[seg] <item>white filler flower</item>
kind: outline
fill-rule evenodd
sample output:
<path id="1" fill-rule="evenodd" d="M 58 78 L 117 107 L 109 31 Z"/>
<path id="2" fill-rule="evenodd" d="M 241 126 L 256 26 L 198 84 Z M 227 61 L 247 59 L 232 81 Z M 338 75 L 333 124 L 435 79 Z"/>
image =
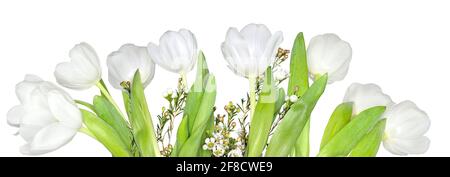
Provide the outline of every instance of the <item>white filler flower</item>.
<path id="1" fill-rule="evenodd" d="M 154 76 L 155 70 L 155 65 L 150 58 L 146 47 L 142 47 L 131 44 L 125 44 L 119 48 L 119 50 L 113 52 L 109 55 L 107 59 L 108 73 L 108 79 L 110 83 L 114 88 L 119 89 L 123 89 L 121 82 L 132 82 L 135 72 L 139 69 L 140 74 L 143 85 L 145 87 L 151 82 Z"/>
<path id="2" fill-rule="evenodd" d="M 324 34 L 313 37 L 310 41 L 307 51 L 307 62 L 310 75 L 312 79 L 328 73 L 328 83 L 332 83 L 344 79 L 348 71 L 350 62 L 352 57 L 352 49 L 349 43 L 340 39 L 337 35 L 333 34 Z"/>
<path id="3" fill-rule="evenodd" d="M 421 154 L 425 153 L 428 149 L 430 141 L 424 134 L 427 132 L 430 126 L 430 120 L 426 113 L 417 107 L 413 102 L 409 101 L 403 101 L 387 110 L 383 117 L 387 118 L 387 119 L 383 144 L 385 148 L 392 153 L 398 155 L 417 154 Z"/>
<path id="4" fill-rule="evenodd" d="M 377 85 L 373 84 L 368 84 L 352 83 L 348 88 L 344 97 L 344 102 L 353 102 L 353 115 L 359 114 L 361 112 L 371 107 L 378 106 L 386 106 L 388 107 L 393 105 L 394 103 L 388 95 L 382 92 L 381 88 Z"/>
<path id="5" fill-rule="evenodd" d="M 186 29 L 180 29 L 178 32 L 174 31 L 168 31 L 163 34 L 160 38 L 159 42 L 159 46 L 155 44 L 150 42 L 147 47 L 149 55 L 154 62 L 163 68 L 169 71 L 181 74 L 183 76 L 188 72 L 192 70 L 196 62 L 198 54 L 197 43 L 196 39 L 193 33 Z"/>
<path id="6" fill-rule="evenodd" d="M 74 46 L 70 51 L 69 56 L 72 60 L 69 62 L 64 62 L 57 65 L 54 74 L 58 83 L 63 86 L 69 88 L 78 90 L 87 89 L 95 85 L 100 81 L 101 77 L 101 69 L 99 60 L 97 55 L 94 49 L 88 44 L 83 42 Z"/>
<path id="7" fill-rule="evenodd" d="M 80 128 L 82 124 L 82 117 L 80 111 L 67 93 L 52 83 L 44 81 L 38 77 L 33 75 L 27 75 L 24 80 L 16 85 L 16 94 L 21 104 L 14 107 L 7 113 L 7 119 L 9 124 L 19 128 L 19 133 L 27 143 L 21 147 L 21 153 L 31 155 L 41 154 L 53 151 L 68 143 L 74 136 Z"/>

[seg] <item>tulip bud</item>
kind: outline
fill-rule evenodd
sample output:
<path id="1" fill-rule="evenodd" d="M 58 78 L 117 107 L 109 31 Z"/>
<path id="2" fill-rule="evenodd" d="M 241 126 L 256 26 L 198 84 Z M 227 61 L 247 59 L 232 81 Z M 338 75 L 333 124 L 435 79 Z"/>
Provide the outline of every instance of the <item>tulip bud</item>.
<path id="1" fill-rule="evenodd" d="M 130 44 L 126 44 L 121 46 L 118 50 L 109 54 L 107 59 L 108 73 L 108 79 L 110 83 L 114 88 L 119 89 L 123 89 L 121 83 L 125 82 L 130 84 L 133 79 L 134 74 L 138 69 L 141 76 L 141 80 L 144 88 L 150 83 L 154 76 L 155 69 L 155 65 L 151 60 L 149 56 L 145 47 L 141 47 Z"/>
<path id="2" fill-rule="evenodd" d="M 324 34 L 313 37 L 310 42 L 307 51 L 307 62 L 310 74 L 310 75 L 314 80 L 317 76 L 321 76 L 327 73 L 328 75 L 328 83 L 333 83 L 333 82 L 342 80 L 347 74 L 352 55 L 352 49 L 349 43 L 340 39 L 337 35 L 333 34 Z"/>
<path id="3" fill-rule="evenodd" d="M 222 44 L 222 52 L 226 61 L 228 62 L 228 67 L 236 74 L 247 78 L 260 76 L 275 59 L 279 46 L 283 40 L 282 32 L 279 31 L 272 34 L 266 26 L 262 24 L 248 24 L 240 31 L 233 27 L 228 30 L 225 41 Z"/>
<path id="4" fill-rule="evenodd" d="M 97 55 L 95 51 L 89 44 L 85 43 L 81 43 L 76 45 L 70 50 L 69 55 L 72 61 L 60 63 L 56 66 L 54 74 L 56 78 L 57 83 L 65 87 L 78 90 L 87 89 L 95 85 L 100 81 L 101 77 L 101 69 L 99 60 Z"/>
<path id="5" fill-rule="evenodd" d="M 192 70 L 196 62 L 198 53 L 197 42 L 194 34 L 190 31 L 186 29 L 180 29 L 178 32 L 174 31 L 168 31 L 164 33 L 161 37 L 159 41 L 159 46 L 153 43 L 148 43 L 147 49 L 151 59 L 157 64 L 163 68 L 169 71 L 182 74 L 185 74 L 191 70 Z"/>
<path id="6" fill-rule="evenodd" d="M 373 84 L 366 84 L 352 83 L 348 88 L 344 97 L 344 98 L 343 102 L 353 102 L 353 115 L 356 115 L 365 110 L 371 107 L 378 106 L 386 106 L 388 107 L 393 105 L 394 104 L 390 97 L 386 94 L 382 92 L 381 88 L 377 85 Z"/>
<path id="7" fill-rule="evenodd" d="M 428 130 L 430 126 L 430 120 L 427 114 L 416 106 L 413 102 L 409 101 L 404 101 L 400 103 L 393 106 L 389 109 L 386 112 L 383 116 L 387 119 L 384 138 L 383 143 L 384 147 L 390 152 L 397 155 L 418 154 L 422 154 L 426 152 L 429 148 L 430 140 L 424 135 Z"/>

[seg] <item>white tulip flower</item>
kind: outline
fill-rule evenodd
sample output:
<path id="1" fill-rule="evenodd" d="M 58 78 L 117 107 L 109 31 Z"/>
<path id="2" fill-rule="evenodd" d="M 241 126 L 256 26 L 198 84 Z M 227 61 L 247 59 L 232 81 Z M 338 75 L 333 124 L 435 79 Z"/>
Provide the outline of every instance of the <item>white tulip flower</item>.
<path id="1" fill-rule="evenodd" d="M 16 85 L 16 94 L 21 104 L 14 107 L 7 113 L 7 119 L 9 124 L 19 128 L 19 133 L 27 143 L 21 147 L 21 153 L 29 155 L 36 155 L 50 152 L 56 150 L 70 141 L 82 126 L 82 116 L 80 111 L 68 94 L 50 82 L 44 81 L 38 77 L 33 75 L 27 75 L 24 80 Z"/>
<path id="2" fill-rule="evenodd" d="M 377 85 L 373 84 L 368 84 L 352 83 L 348 88 L 344 97 L 344 102 L 353 102 L 353 115 L 359 114 L 361 112 L 371 107 L 378 106 L 384 106 L 388 107 L 393 105 L 394 103 L 388 95 L 382 92 L 381 88 Z"/>
<path id="3" fill-rule="evenodd" d="M 154 76 L 155 70 L 155 65 L 150 58 L 146 47 L 142 47 L 131 44 L 125 44 L 120 47 L 119 50 L 113 52 L 108 56 L 107 60 L 108 72 L 108 79 L 110 83 L 114 88 L 119 89 L 123 89 L 121 82 L 132 82 L 133 78 L 136 71 L 139 70 L 141 76 L 141 80 L 144 88 L 151 82 Z"/>
<path id="4" fill-rule="evenodd" d="M 99 60 L 97 55 L 94 49 L 88 44 L 83 42 L 74 46 L 69 52 L 70 62 L 64 62 L 57 65 L 54 74 L 58 83 L 63 86 L 72 89 L 80 90 L 89 88 L 97 84 L 101 79 L 101 69 Z"/>
<path id="5" fill-rule="evenodd" d="M 236 74 L 249 79 L 250 89 L 249 96 L 250 94 L 250 100 L 251 114 L 252 116 L 256 103 L 255 92 L 256 78 L 263 74 L 265 71 L 275 59 L 279 46 L 283 40 L 282 32 L 278 31 L 273 34 L 271 32 L 264 24 L 248 24 L 240 31 L 233 27 L 229 28 L 228 32 L 227 32 L 225 41 L 221 45 L 222 52 L 229 68 Z"/>
<path id="6" fill-rule="evenodd" d="M 183 78 L 188 72 L 192 70 L 196 62 L 198 54 L 197 43 L 195 36 L 192 32 L 186 29 L 180 29 L 178 32 L 174 31 L 168 31 L 163 34 L 160 38 L 159 42 L 159 46 L 155 44 L 150 42 L 147 47 L 149 55 L 154 62 L 163 68 L 169 71 L 181 74 Z"/>
<path id="7" fill-rule="evenodd" d="M 316 36 L 311 39 L 307 49 L 307 62 L 310 75 L 311 79 L 316 79 L 324 74 L 328 73 L 328 84 L 344 79 L 348 71 L 352 55 L 352 49 L 349 43 L 340 39 L 337 35 L 333 34 L 324 34 Z"/>
<path id="8" fill-rule="evenodd" d="M 228 63 L 228 67 L 236 74 L 246 78 L 257 77 L 263 74 L 267 68 L 274 60 L 279 46 L 283 40 L 282 32 L 278 31 L 273 34 L 270 31 L 264 24 L 248 24 L 240 31 L 233 27 L 229 28 L 225 40 L 222 44 L 221 48 L 225 59 Z"/>
<path id="9" fill-rule="evenodd" d="M 384 116 L 387 120 L 383 142 L 384 147 L 390 152 L 397 155 L 417 154 L 421 154 L 425 153 L 428 149 L 430 142 L 430 140 L 424 135 L 428 130 L 430 126 L 430 120 L 426 113 L 417 107 L 413 102 L 409 101 L 404 101 L 386 110 Z"/>

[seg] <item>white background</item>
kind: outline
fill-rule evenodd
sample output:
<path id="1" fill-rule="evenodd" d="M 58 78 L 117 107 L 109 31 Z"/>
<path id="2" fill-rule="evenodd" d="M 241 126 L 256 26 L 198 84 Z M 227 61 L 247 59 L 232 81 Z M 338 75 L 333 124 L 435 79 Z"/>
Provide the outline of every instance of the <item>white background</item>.
<path id="1" fill-rule="evenodd" d="M 6 125 L 6 113 L 11 107 L 19 103 L 15 95 L 14 86 L 28 73 L 36 74 L 47 80 L 54 81 L 53 72 L 55 65 L 60 62 L 69 60 L 68 51 L 77 43 L 85 41 L 93 46 L 102 60 L 103 68 L 103 78 L 107 81 L 107 71 L 105 61 L 107 55 L 125 43 L 144 45 L 151 41 L 158 42 L 160 35 L 167 30 L 188 29 L 195 33 L 199 46 L 205 53 L 211 70 L 217 77 L 218 95 L 216 104 L 220 111 L 224 104 L 231 100 L 238 101 L 249 88 L 246 79 L 236 76 L 227 68 L 220 49 L 220 43 L 224 40 L 226 31 L 231 26 L 241 28 L 250 22 L 266 24 L 272 31 L 282 30 L 284 34 L 284 41 L 281 47 L 290 49 L 297 32 L 303 31 L 307 42 L 315 35 L 331 32 L 335 33 L 351 44 L 354 52 L 350 70 L 345 80 L 329 85 L 312 115 L 311 155 L 316 155 L 322 133 L 330 114 L 336 105 L 340 103 L 347 87 L 353 82 L 376 83 L 397 102 L 410 99 L 427 112 L 432 122 L 431 127 L 427 135 L 431 140 L 431 146 L 425 156 L 450 156 L 450 123 L 449 119 L 450 79 L 450 42 L 450 4 L 446 1 L 338 1 L 267 1 L 259 0 L 251 1 L 237 0 L 215 1 L 130 1 L 86 1 L 82 0 L 72 1 L 47 0 L 33 1 L 14 0 L 0 2 L 0 70 L 1 74 L 0 111 L 0 156 L 24 156 L 19 153 L 19 147 L 25 143 L 19 136 L 14 136 L 16 129 Z M 83 134 L 78 134 L 69 144 L 54 152 L 43 156 L 107 156 L 111 155 L 100 144 Z M 155 78 L 146 90 L 147 97 L 154 119 L 158 113 L 163 103 L 161 93 L 168 88 L 175 87 L 177 75 L 157 67 Z M 67 90 L 74 98 L 89 101 L 97 91 L 93 88 L 86 91 Z M 388 152 L 381 148 L 378 156 L 391 156 Z M 119 100 L 121 96 L 119 91 L 114 91 L 113 96 Z M 188 77 L 190 84 L 194 79 L 192 71 Z"/>

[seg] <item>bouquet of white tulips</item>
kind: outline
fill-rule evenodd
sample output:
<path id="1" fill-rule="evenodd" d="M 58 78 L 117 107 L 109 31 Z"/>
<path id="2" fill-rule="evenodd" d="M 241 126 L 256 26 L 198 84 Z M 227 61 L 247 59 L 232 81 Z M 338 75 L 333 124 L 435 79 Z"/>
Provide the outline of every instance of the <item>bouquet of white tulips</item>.
<path id="1" fill-rule="evenodd" d="M 307 47 L 302 33 L 298 33 L 291 51 L 280 48 L 283 38 L 282 31 L 272 33 L 264 24 L 249 24 L 241 30 L 230 28 L 221 47 L 223 55 L 231 71 L 249 81 L 248 97 L 230 102 L 224 106 L 224 114 L 219 114 L 215 102 L 217 96 L 216 85 L 220 84 L 208 68 L 207 60 L 203 52 L 198 50 L 195 36 L 190 30 L 168 31 L 161 36 L 159 44 L 150 43 L 145 47 L 126 44 L 107 56 L 108 80 L 110 85 L 121 92 L 124 105 L 118 105 L 110 93 L 116 91 L 108 88 L 102 77 L 99 57 L 91 46 L 86 43 L 77 44 L 69 53 L 71 61 L 57 64 L 54 74 L 59 85 L 70 89 L 81 90 L 96 86 L 100 92 L 89 101 L 75 100 L 59 86 L 33 75 L 26 75 L 24 80 L 16 85 L 16 92 L 20 104 L 10 109 L 7 116 L 8 124 L 19 128 L 18 133 L 27 143 L 19 149 L 23 154 L 34 155 L 51 152 L 66 144 L 79 132 L 85 133 L 102 144 L 115 157 L 191 157 L 195 156 L 210 157 L 241 157 L 280 156 L 303 157 L 310 156 L 310 118 L 315 106 L 328 84 L 344 79 L 349 69 L 352 53 L 351 45 L 334 34 L 324 34 L 313 37 Z M 322 137 L 318 156 L 326 157 L 335 156 L 376 156 L 381 142 L 387 150 L 396 155 L 418 154 L 427 152 L 430 140 L 424 135 L 431 124 L 428 116 L 411 101 L 404 101 L 396 104 L 377 85 L 353 83 L 348 89 L 342 104 L 337 105 L 329 120 Z M 169 90 L 163 95 L 168 104 L 155 115 L 150 113 L 144 90 L 151 82 L 155 74 L 155 64 L 167 70 L 180 75 L 177 88 Z M 196 78 L 192 85 L 188 85 L 186 76 L 196 65 Z M 289 70 L 283 68 L 283 62 L 289 62 Z"/>

